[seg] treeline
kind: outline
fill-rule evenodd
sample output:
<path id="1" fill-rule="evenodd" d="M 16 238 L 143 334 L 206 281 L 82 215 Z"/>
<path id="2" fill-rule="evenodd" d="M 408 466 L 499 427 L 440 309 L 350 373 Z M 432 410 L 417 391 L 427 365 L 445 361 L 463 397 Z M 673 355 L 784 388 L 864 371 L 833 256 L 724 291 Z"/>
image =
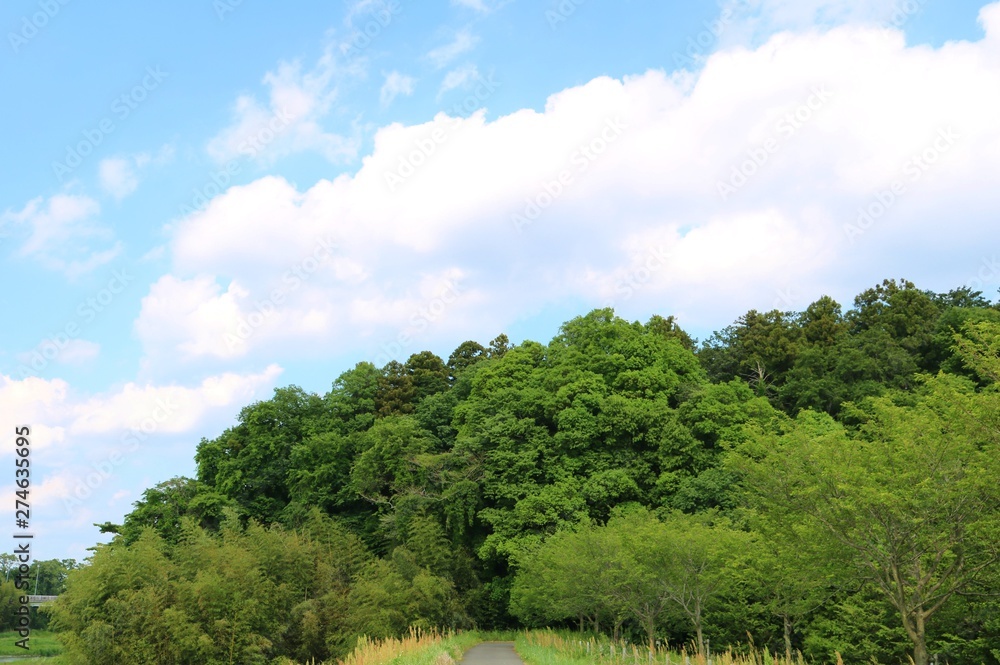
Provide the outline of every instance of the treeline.
<path id="1" fill-rule="evenodd" d="M 102 525 L 116 537 L 71 578 L 55 613 L 73 652 L 92 662 L 139 663 L 155 652 L 160 663 L 263 662 L 281 656 L 319 660 L 347 653 L 357 635 L 397 636 L 410 625 L 497 628 L 542 624 L 581 627 L 643 642 L 746 644 L 801 651 L 815 660 L 899 662 L 909 654 L 921 665 L 935 652 L 955 662 L 1000 662 L 998 446 L 1000 442 L 1000 309 L 967 288 L 935 295 L 904 281 L 888 281 L 858 296 L 849 310 L 824 297 L 801 312 L 750 312 L 699 346 L 669 317 L 629 323 L 602 309 L 566 323 L 550 343 L 464 342 L 445 360 L 427 351 L 379 368 L 365 362 L 342 374 L 324 396 L 289 387 L 241 411 L 238 424 L 197 447 L 197 479 L 173 479 L 147 491 L 121 525 Z"/>
<path id="2" fill-rule="evenodd" d="M 180 518 L 174 540 L 168 542 L 153 529 L 146 530 L 128 546 L 102 547 L 55 605 L 54 614 L 69 651 L 87 663 L 267 663 L 279 654 L 306 663 L 317 655 L 347 654 L 360 634 L 382 637 L 403 634 L 411 625 L 425 629 L 467 623 L 451 577 L 451 559 L 440 527 L 430 519 L 416 519 L 410 525 L 405 544 L 395 548 L 390 558 L 375 558 L 358 538 L 315 508 L 292 530 L 276 524 L 267 529 L 254 522 L 243 526 L 236 512 L 228 509 L 218 529 L 210 533 L 189 517 Z"/>
<path id="3" fill-rule="evenodd" d="M 17 629 L 18 611 L 21 607 L 20 598 L 24 595 L 58 595 L 64 591 L 69 571 L 79 568 L 77 562 L 72 559 L 31 561 L 27 573 L 23 578 L 26 588 L 17 589 L 16 581 L 21 563 L 14 554 L 0 552 L 0 631 L 8 631 Z M 30 620 L 33 629 L 47 629 L 49 622 L 49 615 L 32 607 Z"/>

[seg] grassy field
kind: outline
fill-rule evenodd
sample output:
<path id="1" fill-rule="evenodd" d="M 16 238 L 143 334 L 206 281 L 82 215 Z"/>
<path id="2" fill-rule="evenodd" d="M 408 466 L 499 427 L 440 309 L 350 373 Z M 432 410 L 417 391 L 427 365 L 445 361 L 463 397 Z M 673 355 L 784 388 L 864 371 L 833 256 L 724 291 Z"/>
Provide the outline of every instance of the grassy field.
<path id="1" fill-rule="evenodd" d="M 705 656 L 683 650 L 679 652 L 665 649 L 656 649 L 651 655 L 647 647 L 638 645 L 614 644 L 607 641 L 584 640 L 576 636 L 548 631 L 531 631 L 517 634 L 515 641 L 515 649 L 527 665 L 707 665 L 783 665 L 805 665 L 800 653 L 790 660 L 764 651 L 744 655 L 728 652 L 712 654 L 710 662 Z"/>
<path id="2" fill-rule="evenodd" d="M 478 643 L 487 640 L 513 640 L 513 634 L 490 634 L 471 632 L 452 634 L 425 634 L 415 632 L 404 638 L 377 641 L 363 639 L 353 653 L 338 663 L 338 665 L 424 665 L 452 665 L 460 660 L 464 651 Z M 59 655 L 64 650 L 53 632 L 41 631 L 32 631 L 30 642 L 31 649 L 27 652 L 13 645 L 19 637 L 15 632 L 0 633 L 0 656 L 41 656 L 37 658 L 28 658 L 17 660 L 18 665 L 65 665 L 65 659 Z M 287 665 L 298 665 L 291 661 L 287 661 Z M 334 665 L 334 661 L 330 661 L 328 665 Z"/>
<path id="3" fill-rule="evenodd" d="M 355 651 L 341 662 L 342 665 L 420 665 L 451 665 L 461 660 L 463 653 L 469 648 L 482 641 L 482 636 L 477 633 L 470 632 L 443 636 L 437 635 L 421 635 L 413 634 L 402 640 L 366 641 L 359 644 Z"/>
<path id="4" fill-rule="evenodd" d="M 47 631 L 32 630 L 28 644 L 31 648 L 27 651 L 15 646 L 15 642 L 22 638 L 14 631 L 0 633 L 0 656 L 51 656 L 60 654 L 64 651 L 62 645 L 58 640 L 55 633 Z M 57 662 L 48 659 L 44 661 L 52 665 Z M 18 662 L 31 662 L 26 660 Z"/>
<path id="5" fill-rule="evenodd" d="M 485 639 L 482 634 L 475 632 L 451 633 L 443 634 L 412 631 L 409 635 L 401 639 L 372 640 L 362 638 L 353 652 L 340 661 L 329 661 L 322 665 L 412 665 L 452 665 L 460 660 L 464 651 Z M 284 665 L 299 665 L 292 660 L 287 660 Z"/>

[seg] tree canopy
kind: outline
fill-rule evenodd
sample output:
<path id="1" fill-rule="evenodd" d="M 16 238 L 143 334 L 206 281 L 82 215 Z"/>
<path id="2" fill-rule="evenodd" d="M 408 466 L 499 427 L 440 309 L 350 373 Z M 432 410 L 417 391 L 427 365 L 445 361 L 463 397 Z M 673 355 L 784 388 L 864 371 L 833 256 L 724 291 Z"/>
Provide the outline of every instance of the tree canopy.
<path id="1" fill-rule="evenodd" d="M 322 396 L 291 385 L 242 410 L 235 425 L 196 446 L 197 477 L 168 479 L 145 492 L 121 524 L 100 525 L 115 537 L 68 577 L 68 586 L 52 612 L 73 653 L 90 662 L 140 663 L 156 652 L 161 663 L 266 662 L 279 656 L 321 659 L 343 655 L 359 635 L 396 636 L 411 627 L 572 626 L 644 643 L 741 645 L 748 639 L 789 654 L 798 649 L 817 661 L 913 660 L 924 665 L 935 652 L 957 661 L 999 663 L 1000 449 L 1000 309 L 968 288 L 936 295 L 903 280 L 887 280 L 857 296 L 850 310 L 824 296 L 800 312 L 750 311 L 699 345 L 669 315 L 631 323 L 602 308 L 566 322 L 550 342 L 464 341 L 446 359 L 425 350 L 379 368 L 365 361 L 342 373 Z"/>

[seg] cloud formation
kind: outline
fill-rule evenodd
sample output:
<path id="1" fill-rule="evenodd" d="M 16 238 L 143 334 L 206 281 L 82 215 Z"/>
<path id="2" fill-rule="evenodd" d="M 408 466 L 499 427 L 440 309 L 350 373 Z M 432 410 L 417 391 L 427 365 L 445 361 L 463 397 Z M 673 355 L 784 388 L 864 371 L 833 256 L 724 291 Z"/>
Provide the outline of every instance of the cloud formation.
<path id="1" fill-rule="evenodd" d="M 253 94 L 240 95 L 233 105 L 232 122 L 207 143 L 207 153 L 219 163 L 237 159 L 260 159 L 270 162 L 290 154 L 311 151 L 317 152 L 332 162 L 339 163 L 350 160 L 356 155 L 358 144 L 355 138 L 327 131 L 323 128 L 322 118 L 327 115 L 337 96 L 337 83 L 340 78 L 351 74 L 351 69 L 330 45 L 313 66 L 305 70 L 301 61 L 283 62 L 263 77 L 262 83 L 268 88 L 266 101 L 262 102 Z"/>
<path id="2" fill-rule="evenodd" d="M 401 74 L 397 71 L 393 71 L 385 75 L 385 79 L 380 91 L 380 105 L 384 108 L 388 107 L 400 95 L 407 96 L 412 95 L 416 81 L 413 77 Z"/>
<path id="3" fill-rule="evenodd" d="M 907 47 L 901 33 L 866 27 L 842 27 L 823 33 L 779 34 L 756 49 L 732 49 L 712 55 L 699 75 L 653 71 L 619 80 L 604 77 L 550 96 L 543 113 L 524 110 L 487 122 L 481 112 L 464 119 L 441 116 L 418 126 L 389 125 L 376 133 L 374 149 L 357 172 L 300 191 L 281 178 L 269 177 L 232 189 L 177 227 L 171 251 L 177 272 L 160 279 L 145 302 L 136 329 L 150 346 L 167 343 L 189 355 L 228 357 L 220 331 L 251 315 L 259 301 L 324 233 L 337 238 L 339 252 L 284 302 L 238 353 L 242 356 L 267 340 L 312 338 L 362 344 L 404 328 L 423 294 L 413 284 L 459 273 L 474 298 L 458 298 L 449 309 L 451 318 L 500 329 L 525 310 L 571 299 L 642 309 L 652 302 L 698 326 L 717 319 L 721 306 L 770 301 L 783 287 L 834 282 L 849 290 L 870 284 L 863 257 L 883 254 L 903 237 L 912 247 L 942 252 L 961 244 L 953 235 L 995 238 L 994 221 L 979 211 L 996 208 L 992 181 L 1000 165 L 1000 26 L 998 4 L 982 12 L 988 36 L 976 43 L 951 43 L 940 48 Z M 865 207 L 898 179 L 906 182 L 890 209 L 858 239 L 847 230 Z M 656 247 L 673 258 L 637 284 L 633 274 Z M 956 137 L 944 152 L 934 150 L 942 131 Z M 948 236 L 941 229 L 943 214 L 950 220 Z"/>
<path id="4" fill-rule="evenodd" d="M 96 200 L 84 195 L 59 193 L 48 198 L 40 197 L 31 200 L 19 212 L 9 210 L 0 216 L 0 226 L 4 231 L 4 235 L 19 235 L 25 238 L 18 251 L 19 256 L 36 261 L 47 268 L 61 272 L 73 279 L 109 262 L 120 253 L 122 245 L 114 240 L 114 233 L 96 219 L 100 212 L 100 206 Z"/>

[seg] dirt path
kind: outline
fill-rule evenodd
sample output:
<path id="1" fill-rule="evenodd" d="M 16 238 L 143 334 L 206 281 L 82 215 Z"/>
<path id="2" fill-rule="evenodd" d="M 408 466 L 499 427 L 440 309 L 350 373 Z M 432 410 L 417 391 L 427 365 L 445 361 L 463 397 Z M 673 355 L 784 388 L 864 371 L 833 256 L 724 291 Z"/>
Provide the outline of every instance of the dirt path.
<path id="1" fill-rule="evenodd" d="M 513 642 L 485 642 L 471 648 L 465 654 L 460 665 L 523 665 L 523 662 L 513 649 Z"/>

